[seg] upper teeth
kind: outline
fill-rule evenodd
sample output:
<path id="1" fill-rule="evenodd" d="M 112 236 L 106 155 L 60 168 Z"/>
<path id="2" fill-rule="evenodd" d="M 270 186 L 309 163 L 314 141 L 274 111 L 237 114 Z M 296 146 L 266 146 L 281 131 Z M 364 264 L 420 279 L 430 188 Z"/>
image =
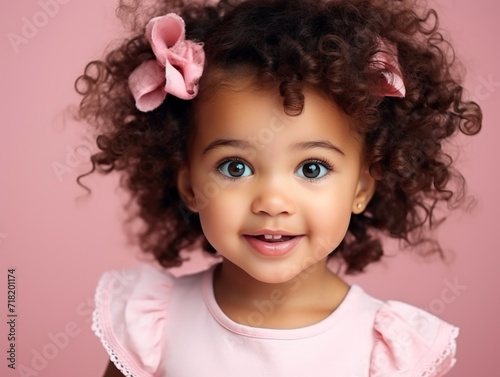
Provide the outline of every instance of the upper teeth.
<path id="1" fill-rule="evenodd" d="M 281 239 L 282 237 L 282 235 L 271 235 L 265 234 L 264 237 L 266 239 Z"/>

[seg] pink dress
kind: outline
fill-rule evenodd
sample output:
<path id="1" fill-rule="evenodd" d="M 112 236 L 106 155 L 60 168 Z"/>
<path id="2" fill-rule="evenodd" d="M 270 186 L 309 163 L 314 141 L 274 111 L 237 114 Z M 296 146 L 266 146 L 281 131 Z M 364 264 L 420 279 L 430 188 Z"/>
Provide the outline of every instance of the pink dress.
<path id="1" fill-rule="evenodd" d="M 214 266 L 203 272 L 176 278 L 167 271 L 148 264 L 143 264 L 134 268 L 104 273 L 98 285 L 92 328 L 100 339 L 115 365 L 125 376 L 146 377 L 200 377 L 204 376 L 231 377 L 289 377 L 298 376 L 333 377 L 393 377 L 398 376 L 431 377 L 444 375 L 455 363 L 457 328 L 422 310 L 402 302 L 392 301 L 383 302 L 366 294 L 361 287 L 353 284 L 339 307 L 325 319 L 313 325 L 292 329 L 270 329 L 242 325 L 228 318 L 216 303 L 212 287 Z M 256 304 L 255 321 L 261 316 L 269 315 L 270 306 Z"/>

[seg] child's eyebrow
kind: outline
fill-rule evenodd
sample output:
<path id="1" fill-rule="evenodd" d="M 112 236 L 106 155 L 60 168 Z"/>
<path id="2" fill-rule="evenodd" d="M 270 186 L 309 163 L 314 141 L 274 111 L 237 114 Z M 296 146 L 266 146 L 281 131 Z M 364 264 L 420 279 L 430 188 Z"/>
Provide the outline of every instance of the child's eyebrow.
<path id="1" fill-rule="evenodd" d="M 294 144 L 291 148 L 292 151 L 309 149 L 316 148 L 321 148 L 329 150 L 337 153 L 341 155 L 341 156 L 345 156 L 345 154 L 341 149 L 330 142 L 323 140 L 318 141 L 314 141 L 302 142 Z M 202 153 L 204 155 L 211 150 L 221 147 L 226 146 L 241 149 L 249 149 L 256 148 L 245 140 L 229 139 L 217 139 L 209 144 Z"/>
<path id="2" fill-rule="evenodd" d="M 304 150 L 314 148 L 321 148 L 330 150 L 335 152 L 341 155 L 341 156 L 345 156 L 345 154 L 341 149 L 330 142 L 325 140 L 320 140 L 322 141 L 311 141 L 298 143 L 292 146 L 292 150 Z"/>
<path id="3" fill-rule="evenodd" d="M 217 139 L 209 144 L 204 150 L 202 154 L 204 155 L 211 150 L 218 148 L 218 147 L 227 146 L 240 149 L 249 149 L 253 147 L 248 143 L 249 142 L 243 140 L 229 139 Z"/>

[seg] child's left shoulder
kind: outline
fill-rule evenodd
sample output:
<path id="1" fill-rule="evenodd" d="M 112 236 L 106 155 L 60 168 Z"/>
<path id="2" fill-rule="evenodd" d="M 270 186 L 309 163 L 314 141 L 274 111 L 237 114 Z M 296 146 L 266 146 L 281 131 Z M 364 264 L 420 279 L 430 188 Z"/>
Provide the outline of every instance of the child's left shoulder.
<path id="1" fill-rule="evenodd" d="M 460 330 L 456 327 L 428 312 L 417 307 L 403 302 L 391 300 L 385 302 L 375 299 L 367 294 L 361 289 L 361 295 L 369 302 L 378 301 L 378 307 L 374 315 L 373 327 L 374 343 L 370 363 L 370 377 L 409 376 L 416 376 L 437 377 L 442 376 L 455 365 L 456 339 Z"/>

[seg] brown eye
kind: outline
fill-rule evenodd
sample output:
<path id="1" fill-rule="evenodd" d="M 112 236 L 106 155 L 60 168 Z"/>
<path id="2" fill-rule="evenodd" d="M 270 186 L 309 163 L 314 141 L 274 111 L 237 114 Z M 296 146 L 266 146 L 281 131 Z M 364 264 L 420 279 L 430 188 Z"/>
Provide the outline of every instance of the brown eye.
<path id="1" fill-rule="evenodd" d="M 229 177 L 233 178 L 237 178 L 250 175 L 252 173 L 250 168 L 246 164 L 241 161 L 237 160 L 231 160 L 223 163 L 219 166 L 219 171 L 223 174 Z"/>
<path id="2" fill-rule="evenodd" d="M 320 169 L 318 165 L 319 164 L 311 163 L 307 163 L 302 167 L 304 175 L 307 178 L 317 178 L 320 173 Z"/>
<path id="3" fill-rule="evenodd" d="M 319 179 L 323 177 L 329 173 L 332 169 L 330 166 L 322 162 L 311 161 L 303 164 L 297 171 L 297 173 L 300 177 L 308 179 Z"/>

